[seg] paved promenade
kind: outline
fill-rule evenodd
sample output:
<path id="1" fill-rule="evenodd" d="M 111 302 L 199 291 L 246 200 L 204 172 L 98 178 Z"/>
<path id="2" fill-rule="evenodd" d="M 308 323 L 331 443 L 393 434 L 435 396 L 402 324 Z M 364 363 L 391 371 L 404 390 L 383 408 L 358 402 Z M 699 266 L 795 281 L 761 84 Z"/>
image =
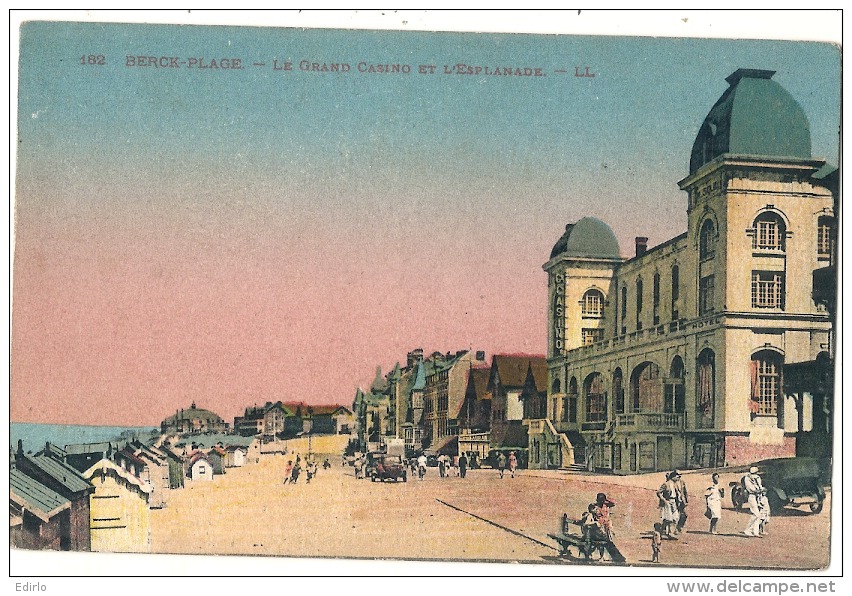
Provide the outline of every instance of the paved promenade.
<path id="1" fill-rule="evenodd" d="M 557 529 L 562 512 L 578 518 L 598 492 L 605 492 L 618 503 L 612 513 L 617 543 L 631 565 L 652 566 L 649 534 L 658 517 L 654 492 L 663 480 L 663 473 L 621 477 L 558 471 L 522 470 L 516 478 L 500 478 L 495 469 L 472 470 L 466 479 L 454 477 L 441 479 L 436 468 L 429 468 L 426 480 L 409 479 L 406 483 L 377 483 L 355 479 L 351 468 L 341 467 L 339 457 L 308 486 L 302 477 L 296 486 L 281 483 L 286 460 L 279 455 L 240 469 L 232 469 L 212 482 L 190 484 L 174 493 L 168 508 L 152 512 L 152 551 L 162 553 L 230 554 L 300 557 L 331 557 L 513 562 L 536 564 L 582 564 L 558 556 L 555 543 L 546 536 Z M 726 488 L 726 507 L 719 525 L 720 536 L 708 534 L 702 494 L 710 482 L 708 473 L 683 473 L 690 492 L 689 521 L 680 540 L 663 542 L 662 564 L 681 567 L 815 569 L 828 565 L 831 497 L 820 515 L 790 509 L 771 519 L 768 538 L 747 538 L 741 534 L 750 514 L 732 510 L 727 494 L 728 481 L 739 480 L 740 472 L 722 473 L 722 486 Z"/>

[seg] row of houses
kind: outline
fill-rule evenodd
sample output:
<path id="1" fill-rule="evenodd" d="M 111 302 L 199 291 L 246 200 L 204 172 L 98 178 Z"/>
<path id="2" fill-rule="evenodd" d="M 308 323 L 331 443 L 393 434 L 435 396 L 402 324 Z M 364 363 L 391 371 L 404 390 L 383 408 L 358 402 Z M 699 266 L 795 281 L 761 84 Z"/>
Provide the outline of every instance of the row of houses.
<path id="1" fill-rule="evenodd" d="M 279 445 L 263 445 L 259 437 L 248 438 L 223 434 L 207 434 L 185 438 L 163 435 L 148 443 L 134 439 L 99 443 L 67 445 L 63 448 L 48 443 L 37 454 L 25 453 L 19 440 L 17 450 L 10 450 L 10 544 L 17 548 L 113 552 L 147 552 L 150 547 L 150 510 L 166 507 L 173 492 L 192 482 L 207 482 L 231 468 L 259 462 L 262 455 L 285 449 Z"/>
<path id="2" fill-rule="evenodd" d="M 525 451 L 528 445 L 525 419 L 535 415 L 547 392 L 547 364 L 544 355 L 518 354 L 495 354 L 487 363 L 485 353 L 465 350 L 446 353 L 437 352 L 425 357 L 421 348 L 408 353 L 405 365 L 396 364 L 387 375 L 382 375 L 379 367 L 369 390 L 357 389 L 353 405 L 358 446 L 363 450 L 374 450 L 395 442 L 403 442 L 407 453 L 425 452 L 455 454 L 462 452 L 474 453 L 484 459 L 492 449 Z"/>
<path id="3" fill-rule="evenodd" d="M 232 427 L 223 418 L 211 410 L 199 408 L 194 401 L 189 408 L 181 408 L 161 422 L 161 433 L 166 434 L 187 434 L 230 433 L 246 437 L 261 436 L 267 440 L 291 438 L 305 433 L 324 434 L 350 434 L 353 425 L 352 412 L 343 405 L 312 405 L 301 402 L 268 401 L 262 406 L 255 405 L 245 408 L 244 415 L 235 417 Z"/>

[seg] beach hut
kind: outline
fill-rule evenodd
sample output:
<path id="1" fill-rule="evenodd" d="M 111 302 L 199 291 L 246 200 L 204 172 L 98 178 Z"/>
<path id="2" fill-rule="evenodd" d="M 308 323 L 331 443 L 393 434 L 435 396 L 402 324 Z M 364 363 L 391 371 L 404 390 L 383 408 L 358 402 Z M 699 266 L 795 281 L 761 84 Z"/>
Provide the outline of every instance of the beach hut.
<path id="1" fill-rule="evenodd" d="M 191 456 L 188 463 L 188 478 L 194 481 L 213 481 L 213 466 L 207 456 L 201 452 L 197 452 Z"/>
<path id="2" fill-rule="evenodd" d="M 91 534 L 92 550 L 100 552 L 146 552 L 150 550 L 150 519 L 148 503 L 152 488 L 149 484 L 107 459 L 102 459 L 82 474 L 96 487 L 91 497 Z"/>
<path id="3" fill-rule="evenodd" d="M 246 448 L 234 445 L 230 445 L 224 450 L 226 451 L 225 458 L 225 467 L 242 467 L 246 462 L 247 451 Z"/>

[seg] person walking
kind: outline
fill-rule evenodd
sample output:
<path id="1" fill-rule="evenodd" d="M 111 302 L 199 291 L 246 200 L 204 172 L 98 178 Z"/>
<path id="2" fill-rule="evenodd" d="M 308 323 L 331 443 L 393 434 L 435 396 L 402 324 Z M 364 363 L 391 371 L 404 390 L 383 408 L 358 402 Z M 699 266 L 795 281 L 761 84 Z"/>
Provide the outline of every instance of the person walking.
<path id="1" fill-rule="evenodd" d="M 427 459 L 425 455 L 421 453 L 417 460 L 418 470 L 418 474 L 419 480 L 424 480 L 426 472 L 427 464 Z"/>
<path id="2" fill-rule="evenodd" d="M 660 512 L 662 530 L 663 534 L 669 539 L 676 539 L 675 534 L 675 527 L 679 518 L 675 496 L 676 489 L 672 478 L 672 474 L 668 473 L 665 481 L 661 486 L 656 493 L 658 500 L 658 505 Z"/>
<path id="3" fill-rule="evenodd" d="M 511 451 L 508 460 L 508 467 L 512 478 L 514 478 L 518 463 L 516 455 L 514 451 Z"/>
<path id="4" fill-rule="evenodd" d="M 291 484 L 297 484 L 298 480 L 301 470 L 301 466 L 298 457 L 296 463 L 293 467 L 291 474 Z"/>
<path id="5" fill-rule="evenodd" d="M 283 484 L 287 484 L 290 481 L 293 467 L 293 462 L 289 459 L 285 467 L 284 473 Z"/>
<path id="6" fill-rule="evenodd" d="M 752 537 L 756 537 L 760 536 L 760 526 L 764 518 L 763 512 L 760 507 L 760 501 L 765 492 L 759 472 L 758 467 L 752 466 L 743 478 L 741 482 L 747 494 L 747 501 L 752 515 L 743 533 L 747 536 Z"/>
<path id="7" fill-rule="evenodd" d="M 672 471 L 674 483 L 676 508 L 678 515 L 675 529 L 678 535 L 682 532 L 688 517 L 686 510 L 688 502 L 688 493 L 686 485 L 681 475 L 676 469 Z"/>
<path id="8" fill-rule="evenodd" d="M 461 453 L 459 457 L 459 470 L 460 476 L 463 480 L 466 476 L 468 463 L 467 457 L 465 453 Z"/>
<path id="9" fill-rule="evenodd" d="M 767 490 L 766 490 L 765 486 L 758 500 L 758 503 L 761 515 L 761 520 L 758 526 L 758 533 L 761 537 L 768 535 L 767 527 L 771 513 Z"/>
<path id="10" fill-rule="evenodd" d="M 722 507 L 722 501 L 724 497 L 724 489 L 719 485 L 719 473 L 712 473 L 712 484 L 706 490 L 704 494 L 706 502 L 706 510 L 705 515 L 709 520 L 709 533 L 714 534 L 718 534 L 717 525 L 721 517 Z"/>
<path id="11" fill-rule="evenodd" d="M 501 452 L 499 455 L 497 460 L 499 475 L 501 479 L 504 477 L 504 473 L 506 468 L 507 460 L 505 455 Z"/>
<path id="12" fill-rule="evenodd" d="M 438 458 L 439 474 L 441 478 L 445 478 L 447 474 L 446 457 L 443 453 Z"/>

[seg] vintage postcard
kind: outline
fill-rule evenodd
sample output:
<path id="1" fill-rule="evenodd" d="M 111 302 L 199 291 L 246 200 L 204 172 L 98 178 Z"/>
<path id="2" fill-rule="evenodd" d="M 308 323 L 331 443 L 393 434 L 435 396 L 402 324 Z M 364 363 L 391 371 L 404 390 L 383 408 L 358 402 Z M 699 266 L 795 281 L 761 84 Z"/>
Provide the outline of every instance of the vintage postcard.
<path id="1" fill-rule="evenodd" d="M 826 41 L 431 31 L 78 21 L 30 19 L 19 26 L 10 389 L 10 575 L 147 574 L 210 575 L 260 574 L 251 561 L 284 562 L 311 575 L 386 574 L 374 561 L 452 563 L 439 573 L 508 573 L 608 576 L 695 572 L 824 571 L 838 564 L 840 474 L 835 390 L 840 191 L 840 48 Z M 133 569 L 111 568 L 115 553 L 135 553 Z"/>

